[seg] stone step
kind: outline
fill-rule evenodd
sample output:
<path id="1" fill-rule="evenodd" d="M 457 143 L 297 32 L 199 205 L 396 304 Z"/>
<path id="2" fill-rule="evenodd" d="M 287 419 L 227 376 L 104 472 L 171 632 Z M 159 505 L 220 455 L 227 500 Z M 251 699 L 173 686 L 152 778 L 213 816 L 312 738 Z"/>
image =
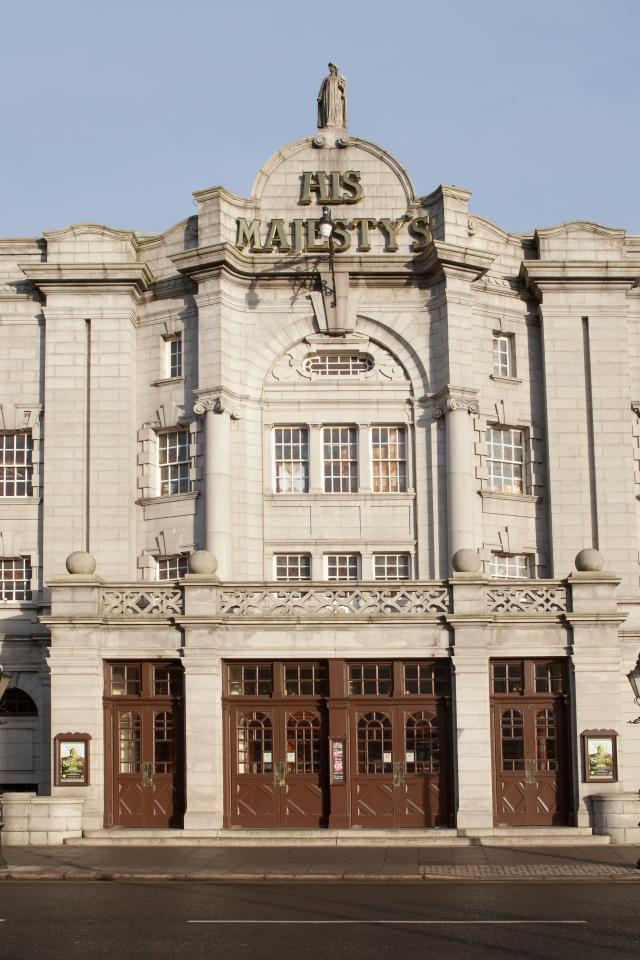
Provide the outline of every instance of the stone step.
<path id="1" fill-rule="evenodd" d="M 340 830 L 230 829 L 187 831 L 171 829 L 122 829 L 84 830 L 82 837 L 65 839 L 66 844 L 76 846 L 200 846 L 223 847 L 377 847 L 419 847 L 442 846 L 462 847 L 477 846 L 598 846 L 610 844 L 609 836 L 594 836 L 589 828 L 532 827 L 458 831 L 446 828 L 407 830 L 344 829 Z"/>

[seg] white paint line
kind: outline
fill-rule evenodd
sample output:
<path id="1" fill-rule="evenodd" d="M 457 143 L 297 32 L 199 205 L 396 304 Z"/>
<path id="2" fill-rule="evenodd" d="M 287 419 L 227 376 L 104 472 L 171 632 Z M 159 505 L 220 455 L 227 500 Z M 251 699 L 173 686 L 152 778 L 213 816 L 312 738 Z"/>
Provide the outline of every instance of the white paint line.
<path id="1" fill-rule="evenodd" d="M 364 925 L 379 925 L 383 924 L 400 925 L 410 924 L 415 925 L 505 925 L 534 924 L 564 924 L 575 925 L 588 924 L 587 920 L 430 920 L 362 920 L 358 919 L 336 920 L 290 920 L 224 919 L 214 920 L 204 919 L 202 920 L 187 920 L 186 923 L 199 924 L 262 924 L 295 925 L 305 924 L 312 925 L 339 925 L 343 924 Z"/>

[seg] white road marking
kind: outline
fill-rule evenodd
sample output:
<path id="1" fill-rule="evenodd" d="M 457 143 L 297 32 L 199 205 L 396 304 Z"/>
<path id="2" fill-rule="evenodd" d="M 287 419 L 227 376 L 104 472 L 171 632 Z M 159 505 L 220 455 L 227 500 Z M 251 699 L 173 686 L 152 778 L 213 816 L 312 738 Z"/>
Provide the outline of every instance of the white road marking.
<path id="1" fill-rule="evenodd" d="M 587 920 L 431 920 L 363 920 L 359 919 L 333 920 L 295 920 L 219 919 L 215 920 L 203 919 L 201 920 L 187 920 L 186 923 L 201 924 L 268 924 L 297 925 L 301 924 L 320 925 L 359 924 L 364 925 L 397 924 L 430 925 L 507 925 L 530 924 L 564 924 L 575 925 L 588 924 Z"/>

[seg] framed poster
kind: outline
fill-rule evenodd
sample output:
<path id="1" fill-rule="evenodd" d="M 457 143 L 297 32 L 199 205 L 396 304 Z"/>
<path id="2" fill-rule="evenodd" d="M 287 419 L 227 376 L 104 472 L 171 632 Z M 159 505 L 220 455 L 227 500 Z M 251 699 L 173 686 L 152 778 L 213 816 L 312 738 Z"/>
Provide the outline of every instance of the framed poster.
<path id="1" fill-rule="evenodd" d="M 613 730 L 588 730 L 581 733 L 583 748 L 584 782 L 596 783 L 617 782 L 617 732 Z"/>
<path id="2" fill-rule="evenodd" d="M 330 739 L 331 785 L 341 785 L 345 783 L 345 739 Z"/>
<path id="3" fill-rule="evenodd" d="M 55 750 L 55 786 L 85 786 L 89 784 L 90 766 L 90 735 L 85 733 L 60 733 L 54 738 Z"/>

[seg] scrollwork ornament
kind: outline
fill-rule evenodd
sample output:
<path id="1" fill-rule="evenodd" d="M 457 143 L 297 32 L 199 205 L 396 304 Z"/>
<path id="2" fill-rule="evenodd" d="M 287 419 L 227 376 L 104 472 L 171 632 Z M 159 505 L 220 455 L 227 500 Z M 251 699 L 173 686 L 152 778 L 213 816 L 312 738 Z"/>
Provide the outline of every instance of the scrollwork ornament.
<path id="1" fill-rule="evenodd" d="M 197 399 L 193 408 L 196 415 L 200 416 L 209 411 L 218 414 L 228 413 L 231 419 L 238 420 L 241 416 L 239 407 L 233 404 L 228 398 L 218 396 L 214 397 L 202 397 Z"/>

